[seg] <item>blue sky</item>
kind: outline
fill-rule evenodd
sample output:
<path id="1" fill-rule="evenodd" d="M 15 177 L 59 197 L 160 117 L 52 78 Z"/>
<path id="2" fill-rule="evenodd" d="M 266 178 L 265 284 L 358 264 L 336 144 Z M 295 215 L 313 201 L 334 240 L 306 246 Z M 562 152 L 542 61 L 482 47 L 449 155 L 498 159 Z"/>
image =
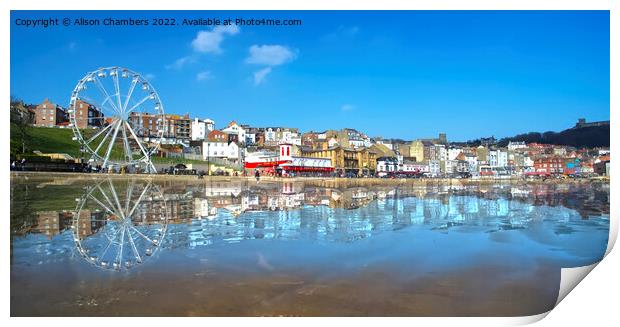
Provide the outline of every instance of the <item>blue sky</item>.
<path id="1" fill-rule="evenodd" d="M 354 127 L 370 135 L 408 139 L 433 136 L 446 131 L 450 140 L 460 141 L 490 135 L 501 137 L 531 131 L 561 130 L 573 125 L 579 116 L 592 120 L 609 120 L 609 13 L 603 12 L 280 12 L 171 11 L 167 12 L 37 12 L 13 11 L 11 30 L 11 94 L 36 104 L 46 97 L 66 107 L 74 84 L 88 71 L 107 66 L 123 66 L 147 75 L 158 91 L 167 112 L 215 119 L 218 128 L 233 120 L 255 126 L 291 126 L 305 131 Z M 242 26 L 237 28 L 189 27 L 81 27 L 25 28 L 14 24 L 16 18 L 41 18 L 51 17 L 143 18 L 284 18 L 302 19 L 302 27 L 262 27 Z"/>

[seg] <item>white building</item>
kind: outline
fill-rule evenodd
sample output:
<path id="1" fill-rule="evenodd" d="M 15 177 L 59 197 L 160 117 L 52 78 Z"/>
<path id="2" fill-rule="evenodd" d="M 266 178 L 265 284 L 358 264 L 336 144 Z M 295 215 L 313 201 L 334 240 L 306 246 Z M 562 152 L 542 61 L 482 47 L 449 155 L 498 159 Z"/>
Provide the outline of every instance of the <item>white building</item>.
<path id="1" fill-rule="evenodd" d="M 404 161 L 401 166 L 399 170 L 405 172 L 427 173 L 431 172 L 429 171 L 429 165 L 420 162 L 416 162 Z"/>
<path id="2" fill-rule="evenodd" d="M 439 160 L 440 161 L 444 161 L 448 159 L 448 152 L 444 145 L 438 144 L 437 144 L 433 146 L 437 147 L 436 148 L 436 155 Z"/>
<path id="3" fill-rule="evenodd" d="M 376 172 L 380 175 L 378 176 L 383 176 L 389 173 L 394 173 L 398 171 L 399 169 L 398 159 L 391 157 L 382 157 L 377 159 L 376 164 Z"/>
<path id="4" fill-rule="evenodd" d="M 234 142 L 229 143 L 225 141 L 204 141 L 202 147 L 203 159 L 207 160 L 210 158 L 218 158 L 234 162 L 239 163 L 240 155 L 240 149 L 238 145 Z"/>
<path id="5" fill-rule="evenodd" d="M 519 142 L 515 142 L 511 141 L 508 145 L 508 149 L 509 151 L 513 151 L 517 149 L 526 148 L 528 147 L 524 141 Z"/>
<path id="6" fill-rule="evenodd" d="M 266 129 L 264 135 L 265 139 L 265 143 L 275 143 L 277 142 L 276 135 L 276 131 L 275 131 L 271 128 Z"/>
<path id="7" fill-rule="evenodd" d="M 235 122 L 237 121 L 231 121 L 226 128 L 222 129 L 222 132 L 224 132 L 228 134 L 236 134 L 238 137 L 239 142 L 245 143 L 246 139 L 246 133 L 245 129 L 240 126 L 240 125 Z"/>
<path id="8" fill-rule="evenodd" d="M 440 172 L 440 162 L 436 160 L 429 160 L 428 163 L 429 170 L 428 173 L 433 177 L 439 176 Z"/>
<path id="9" fill-rule="evenodd" d="M 456 160 L 456 158 L 462 151 L 462 149 L 460 148 L 452 148 L 448 149 L 448 160 Z"/>
<path id="10" fill-rule="evenodd" d="M 292 144 L 300 146 L 301 144 L 301 137 L 298 133 L 290 131 L 291 130 L 283 130 L 281 134 L 281 136 L 280 140 L 276 140 L 280 143 L 287 144 Z"/>
<path id="11" fill-rule="evenodd" d="M 458 161 L 456 160 L 447 160 L 443 161 L 444 165 L 444 169 L 443 173 L 449 175 L 454 174 L 456 171 Z"/>
<path id="12" fill-rule="evenodd" d="M 494 167 L 507 167 L 508 165 L 508 154 L 506 151 L 498 150 L 490 150 L 489 153 L 488 158 L 489 166 Z"/>
<path id="13" fill-rule="evenodd" d="M 534 166 L 534 160 L 528 156 L 525 156 L 523 159 L 523 163 L 524 167 L 529 168 Z"/>
<path id="14" fill-rule="evenodd" d="M 478 169 L 478 163 L 477 156 L 472 154 L 465 154 L 465 158 L 468 164 L 469 168 L 469 172 L 473 175 L 477 175 Z"/>
<path id="15" fill-rule="evenodd" d="M 213 120 L 208 119 L 202 120 L 195 118 L 191 124 L 191 140 L 195 141 L 202 140 L 206 139 L 209 132 L 213 131 L 215 123 Z"/>

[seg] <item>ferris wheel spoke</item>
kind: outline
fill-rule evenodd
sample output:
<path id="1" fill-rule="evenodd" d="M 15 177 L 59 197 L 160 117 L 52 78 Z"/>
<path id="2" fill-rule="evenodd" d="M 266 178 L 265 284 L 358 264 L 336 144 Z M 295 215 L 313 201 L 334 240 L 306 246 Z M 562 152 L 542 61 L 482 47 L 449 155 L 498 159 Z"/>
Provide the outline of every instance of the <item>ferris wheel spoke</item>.
<path id="1" fill-rule="evenodd" d="M 136 228 L 134 226 L 130 226 L 130 228 L 134 230 L 136 232 L 143 238 L 149 242 L 153 244 L 157 244 L 158 243 L 152 240 L 141 232 Z"/>
<path id="2" fill-rule="evenodd" d="M 115 201 L 117 208 L 121 214 L 121 216 L 124 220 L 126 218 L 125 213 L 124 213 L 115 189 L 112 183 L 111 179 L 108 179 L 109 186 Z"/>
<path id="3" fill-rule="evenodd" d="M 129 162 L 130 162 L 133 160 L 133 156 L 129 143 L 127 135 L 126 130 L 125 124 L 121 124 L 123 125 L 122 128 L 123 144 L 125 155 Z"/>
<path id="4" fill-rule="evenodd" d="M 121 103 L 120 90 L 119 80 L 118 73 L 118 69 L 116 69 L 114 76 L 114 82 L 117 100 L 117 104 L 119 109 L 121 112 L 122 114 L 123 108 Z"/>
<path id="5" fill-rule="evenodd" d="M 133 194 L 134 185 L 134 181 L 132 179 L 129 186 L 127 189 L 127 196 L 125 206 L 125 212 L 126 212 L 128 217 L 131 217 L 131 215 L 129 215 L 129 207 L 131 198 Z"/>
<path id="6" fill-rule="evenodd" d="M 103 166 L 105 167 L 109 159 L 111 152 L 116 140 L 116 138 L 118 134 L 119 128 L 121 124 L 117 124 L 117 125 L 115 129 L 114 134 L 108 146 L 108 147 L 104 160 Z M 119 119 L 119 122 L 120 122 L 123 121 Z"/>
<path id="7" fill-rule="evenodd" d="M 131 217 L 139 204 L 140 204 L 143 198 L 146 193 L 150 188 L 151 184 L 147 184 L 147 185 L 141 193 L 137 200 L 135 201 L 134 205 L 131 210 L 127 215 L 129 217 Z"/>
<path id="8" fill-rule="evenodd" d="M 102 147 L 114 128 L 113 126 L 106 134 L 97 147 L 94 151 L 94 154 L 98 156 L 99 156 L 99 151 Z M 118 125 L 120 122 L 120 120 L 118 120 L 113 123 L 113 124 L 108 125 L 111 126 Z"/>
<path id="9" fill-rule="evenodd" d="M 97 204 L 110 213 L 115 216 L 119 216 L 118 213 L 117 213 L 104 204 L 99 200 L 91 195 L 88 196 L 97 203 Z"/>
<path id="10" fill-rule="evenodd" d="M 109 241 L 106 247 L 97 260 L 96 263 L 100 263 L 102 259 L 105 255 L 113 243 L 113 241 Z M 115 234 L 118 234 L 118 230 L 117 233 Z M 113 236 L 116 237 L 116 235 Z"/>
<path id="11" fill-rule="evenodd" d="M 84 99 L 87 102 L 94 105 L 102 110 L 105 109 L 108 111 L 113 112 L 115 112 L 115 110 L 114 110 L 109 107 L 105 106 L 105 102 L 109 101 L 106 99 L 105 98 L 103 104 L 96 100 L 84 95 L 80 95 L 80 98 Z"/>
<path id="12" fill-rule="evenodd" d="M 146 101 L 151 98 L 151 95 L 149 94 L 138 102 L 137 104 L 133 105 L 130 109 L 125 112 L 128 114 L 132 112 L 132 111 L 141 105 Z"/>
<path id="13" fill-rule="evenodd" d="M 141 151 L 145 157 L 146 158 L 148 159 L 149 157 L 148 153 L 147 153 L 139 139 L 131 127 L 127 122 L 125 122 L 132 136 L 133 136 L 137 143 Z"/>
<path id="14" fill-rule="evenodd" d="M 134 77 L 128 93 L 123 106 L 122 107 L 123 110 L 126 110 L 129 103 L 129 101 L 131 97 L 136 85 L 137 85 L 139 79 L 136 77 Z"/>
<path id="15" fill-rule="evenodd" d="M 106 100 L 102 103 L 104 103 L 110 99 L 111 99 L 111 97 L 97 76 L 96 77 L 95 75 L 94 80 L 99 89 L 102 94 L 106 96 Z M 114 108 L 118 115 L 119 114 L 120 116 L 121 112 L 120 111 L 112 101 L 110 101 L 110 105 Z"/>
<path id="16" fill-rule="evenodd" d="M 119 267 L 122 263 L 122 259 L 124 243 L 125 234 L 126 228 L 127 230 L 126 226 L 123 226 L 121 230 L 121 233 L 119 245 L 119 251 L 118 253 L 115 261 L 118 261 L 119 265 Z"/>
<path id="17" fill-rule="evenodd" d="M 128 238 L 129 240 L 135 256 L 138 261 L 142 261 L 141 257 L 133 239 L 133 237 L 131 234 L 130 230 L 128 230 L 127 235 L 128 233 Z"/>
<path id="18" fill-rule="evenodd" d="M 109 124 L 111 125 L 108 125 L 99 131 L 94 135 L 86 141 L 84 142 L 87 144 L 88 144 L 93 141 L 107 130 L 114 124 Z"/>
<path id="19" fill-rule="evenodd" d="M 116 216 L 121 218 L 125 218 L 124 217 L 122 213 L 122 210 L 114 205 L 108 196 L 108 194 L 104 192 L 102 188 L 100 186 L 96 186 L 99 188 L 99 191 L 110 207 L 114 208 L 119 211 L 114 211 Z"/>

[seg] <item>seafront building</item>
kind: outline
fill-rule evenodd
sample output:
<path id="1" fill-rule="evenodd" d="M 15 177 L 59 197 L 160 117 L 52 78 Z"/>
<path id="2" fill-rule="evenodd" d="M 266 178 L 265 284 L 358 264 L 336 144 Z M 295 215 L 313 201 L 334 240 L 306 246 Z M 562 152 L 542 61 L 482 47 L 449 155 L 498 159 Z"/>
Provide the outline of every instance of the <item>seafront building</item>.
<path id="1" fill-rule="evenodd" d="M 371 138 L 363 132 L 353 128 L 301 132 L 298 128 L 283 126 L 253 126 L 232 121 L 218 130 L 214 120 L 193 118 L 188 115 L 165 114 L 161 117 L 141 112 L 132 112 L 127 120 L 138 137 L 147 142 L 161 136 L 160 157 L 171 156 L 214 163 L 230 163 L 245 168 L 247 173 L 254 169 L 265 170 L 268 174 L 289 175 L 321 175 L 356 177 L 366 176 L 387 177 L 475 177 L 548 176 L 559 175 L 572 176 L 609 175 L 610 152 L 608 148 L 588 149 L 557 145 L 511 141 L 500 146 L 494 137 L 480 138 L 477 144 L 449 142 L 446 133 L 439 133 L 437 137 L 412 140 L 389 140 L 378 137 Z M 38 105 L 11 104 L 11 121 L 30 124 L 36 127 L 72 128 L 68 123 L 68 113 L 75 113 L 77 128 L 103 128 L 111 122 L 111 117 L 106 117 L 94 105 L 78 98 L 73 108 L 66 109 L 46 99 Z M 588 122 L 580 118 L 571 130 L 609 125 L 609 122 Z"/>

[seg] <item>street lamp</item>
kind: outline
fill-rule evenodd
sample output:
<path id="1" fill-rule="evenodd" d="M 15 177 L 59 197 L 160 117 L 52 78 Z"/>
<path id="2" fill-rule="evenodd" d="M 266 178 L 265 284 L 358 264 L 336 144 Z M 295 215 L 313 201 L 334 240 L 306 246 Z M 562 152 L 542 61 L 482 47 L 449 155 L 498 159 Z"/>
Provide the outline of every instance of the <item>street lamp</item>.
<path id="1" fill-rule="evenodd" d="M 208 175 L 211 176 L 210 161 L 210 143 L 208 139 L 207 142 L 207 158 L 208 166 L 207 164 Z"/>

